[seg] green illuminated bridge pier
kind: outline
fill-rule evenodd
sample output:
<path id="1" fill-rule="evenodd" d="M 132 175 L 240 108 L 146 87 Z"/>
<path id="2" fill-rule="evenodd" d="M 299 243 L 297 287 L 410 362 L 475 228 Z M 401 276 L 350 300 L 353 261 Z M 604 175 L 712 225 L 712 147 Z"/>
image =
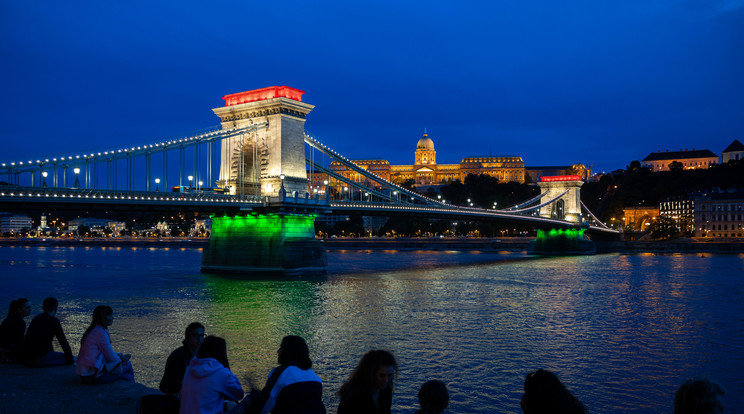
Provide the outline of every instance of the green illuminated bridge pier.
<path id="1" fill-rule="evenodd" d="M 319 214 L 400 216 L 405 215 L 442 219 L 492 221 L 520 224 L 547 231 L 537 239 L 548 240 L 552 236 L 574 241 L 585 237 L 619 238 L 619 234 L 599 221 L 580 201 L 581 178 L 577 176 L 542 177 L 538 196 L 507 208 L 495 209 L 454 206 L 396 185 L 359 166 L 306 132 L 305 121 L 314 106 L 302 101 L 303 91 L 282 85 L 224 96 L 225 105 L 212 110 L 220 118 L 221 126 L 190 136 L 134 145 L 130 144 L 89 151 L 71 151 L 64 155 L 37 157 L 0 163 L 0 173 L 7 176 L 6 183 L 0 183 L 0 201 L 3 211 L 148 211 L 209 213 L 213 224 L 209 243 L 203 254 L 203 271 L 248 274 L 312 275 L 325 273 L 327 262 L 323 246 L 314 236 L 314 220 Z M 326 188 L 330 181 L 344 190 L 336 194 L 311 188 L 311 178 L 324 177 Z M 331 161 L 354 173 L 355 179 L 339 174 L 330 168 Z M 567 239 L 565 229 L 580 229 Z"/>

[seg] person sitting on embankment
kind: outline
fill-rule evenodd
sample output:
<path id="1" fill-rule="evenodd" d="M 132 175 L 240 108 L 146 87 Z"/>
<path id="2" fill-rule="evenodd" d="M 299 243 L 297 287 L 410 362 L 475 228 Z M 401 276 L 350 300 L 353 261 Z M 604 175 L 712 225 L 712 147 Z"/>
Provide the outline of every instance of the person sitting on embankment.
<path id="1" fill-rule="evenodd" d="M 251 396 L 242 401 L 230 414 L 269 414 L 325 414 L 326 410 L 322 398 L 322 381 L 311 369 L 312 365 L 307 344 L 302 337 L 292 335 L 283 337 L 277 353 L 279 366 L 273 369 L 269 375 L 264 388 L 260 392 L 252 389 Z"/>
<path id="2" fill-rule="evenodd" d="M 27 365 L 35 367 L 48 367 L 62 365 L 70 365 L 74 363 L 73 355 L 69 344 L 62 329 L 60 321 L 56 317 L 56 313 L 58 309 L 58 302 L 56 298 L 48 297 L 43 301 L 43 313 L 40 314 L 33 318 L 26 333 L 23 346 L 24 359 Z M 54 351 L 53 340 L 56 337 L 63 352 L 58 352 Z"/>
<path id="3" fill-rule="evenodd" d="M 26 329 L 26 323 L 24 318 L 29 315 L 31 311 L 28 299 L 24 298 L 20 298 L 10 303 L 7 317 L 3 321 L 0 325 L 0 349 L 2 352 L 0 355 L 0 362 L 6 362 L 17 363 L 22 362 L 23 357 L 22 350 L 23 342 Z"/>
<path id="4" fill-rule="evenodd" d="M 185 336 L 182 342 L 182 346 L 174 350 L 169 356 L 166 363 L 163 376 L 159 385 L 159 389 L 166 394 L 177 395 L 180 393 L 185 372 L 192 359 L 195 358 L 199 347 L 205 335 L 205 328 L 200 322 L 193 322 L 188 325 L 185 331 Z"/>
<path id="5" fill-rule="evenodd" d="M 208 336 L 202 341 L 195 359 L 191 360 L 183 379 L 180 400 L 180 414 L 218 414 L 223 413 L 225 400 L 238 401 L 243 398 L 244 392 L 240 383 L 236 376 L 230 372 L 225 339 L 214 336 Z"/>
<path id="6" fill-rule="evenodd" d="M 366 353 L 357 365 L 348 381 L 344 383 L 338 392 L 340 399 L 338 414 L 387 414 L 391 413 L 393 387 L 393 380 L 396 374 L 398 366 L 394 357 L 390 352 L 383 350 L 373 350 Z"/>
<path id="7" fill-rule="evenodd" d="M 448 406 L 449 400 L 449 394 L 445 385 L 442 381 L 434 380 L 429 380 L 422 385 L 417 395 L 419 403 L 421 408 L 414 414 L 442 414 Z"/>
<path id="8" fill-rule="evenodd" d="M 134 376 L 133 369 L 128 357 L 114 352 L 111 343 L 108 328 L 113 322 L 113 310 L 108 306 L 102 305 L 96 307 L 93 312 L 91 324 L 87 329 L 82 338 L 80 350 L 78 355 L 76 372 L 80 377 L 82 382 L 86 384 L 101 384 L 115 381 L 121 378 L 134 383 Z"/>
<path id="9" fill-rule="evenodd" d="M 719 384 L 706 378 L 699 379 L 690 379 L 680 386 L 675 394 L 674 403 L 674 414 L 719 414 L 724 412 L 724 406 L 720 398 L 726 394 L 724 388 Z"/>
<path id="10" fill-rule="evenodd" d="M 546 370 L 541 369 L 527 374 L 524 384 L 524 392 L 521 402 L 521 407 L 524 414 L 551 414 L 555 413 L 570 414 L 584 414 L 586 410 L 578 399 L 568 391 L 555 374 Z"/>

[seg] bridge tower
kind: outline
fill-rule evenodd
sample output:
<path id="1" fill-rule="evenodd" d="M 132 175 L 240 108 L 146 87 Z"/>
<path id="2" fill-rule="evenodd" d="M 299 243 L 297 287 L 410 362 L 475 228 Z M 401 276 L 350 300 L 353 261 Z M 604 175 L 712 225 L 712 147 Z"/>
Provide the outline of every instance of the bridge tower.
<path id="1" fill-rule="evenodd" d="M 219 187 L 228 187 L 231 194 L 249 194 L 269 196 L 278 196 L 282 183 L 288 194 L 304 195 L 308 190 L 305 156 L 304 133 L 305 117 L 315 106 L 302 102 L 303 91 L 285 86 L 275 86 L 223 96 L 226 105 L 212 110 L 220 118 L 223 129 L 246 126 L 268 122 L 268 127 L 252 133 L 223 140 L 221 150 L 221 162 L 219 179 L 216 184 Z"/>
<path id="2" fill-rule="evenodd" d="M 579 175 L 566 175 L 562 176 L 553 176 L 541 177 L 539 184 L 540 190 L 546 192 L 541 198 L 541 204 L 557 197 L 567 190 L 569 191 L 555 202 L 540 208 L 540 216 L 542 217 L 566 220 L 580 224 L 581 220 L 581 209 L 580 188 L 584 183 Z"/>

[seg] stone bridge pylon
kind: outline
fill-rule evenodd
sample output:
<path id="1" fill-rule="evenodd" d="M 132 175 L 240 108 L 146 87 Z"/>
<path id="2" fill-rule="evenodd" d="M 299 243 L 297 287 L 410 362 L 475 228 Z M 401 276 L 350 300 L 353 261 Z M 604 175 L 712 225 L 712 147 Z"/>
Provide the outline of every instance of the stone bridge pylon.
<path id="1" fill-rule="evenodd" d="M 315 106 L 302 102 L 303 91 L 286 86 L 274 86 L 224 96 L 225 106 L 213 109 L 214 113 L 221 118 L 222 129 L 239 128 L 264 123 L 268 124 L 264 129 L 223 140 L 221 146 L 221 162 L 219 179 L 216 186 L 229 189 L 231 194 L 245 194 L 269 196 L 278 196 L 282 183 L 288 194 L 303 194 L 308 191 L 304 136 L 305 117 Z"/>
<path id="2" fill-rule="evenodd" d="M 278 196 L 283 186 L 287 194 L 304 196 L 308 190 L 304 133 L 305 117 L 315 106 L 302 102 L 303 91 L 285 86 L 276 86 L 223 96 L 226 105 L 212 110 L 221 120 L 223 129 L 241 128 L 257 125 L 251 132 L 222 140 L 220 174 L 217 186 L 230 189 L 231 194 L 245 195 Z M 314 222 L 316 215 L 312 213 L 285 212 L 279 204 L 262 211 L 229 215 L 225 214 L 212 215 L 212 234 L 202 256 L 202 271 L 210 273 L 234 273 L 246 275 L 318 275 L 326 273 L 327 263 L 325 248 L 315 237 Z"/>
<path id="3" fill-rule="evenodd" d="M 555 202 L 543 206 L 540 210 L 540 217 L 558 219 L 573 222 L 577 224 L 581 224 L 581 209 L 580 188 L 584 183 L 579 175 L 566 175 L 562 176 L 553 176 L 541 177 L 539 184 L 538 184 L 543 194 L 541 198 L 541 204 L 549 201 L 557 197 L 566 192 L 563 196 Z"/>

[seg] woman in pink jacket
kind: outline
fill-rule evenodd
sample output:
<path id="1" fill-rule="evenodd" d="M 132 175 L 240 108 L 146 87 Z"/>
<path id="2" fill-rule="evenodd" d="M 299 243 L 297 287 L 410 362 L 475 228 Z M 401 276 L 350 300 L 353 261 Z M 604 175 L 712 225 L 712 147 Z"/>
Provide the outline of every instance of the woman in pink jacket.
<path id="1" fill-rule="evenodd" d="M 101 305 L 96 307 L 93 312 L 92 321 L 83 336 L 77 360 L 76 373 L 81 376 L 81 381 L 86 384 L 101 384 L 123 379 L 134 383 L 134 376 L 132 366 L 127 357 L 114 352 L 111 343 L 108 328 L 113 322 L 113 309 L 108 306 Z"/>
<path id="2" fill-rule="evenodd" d="M 199 348 L 196 358 L 192 359 L 187 369 L 183 379 L 180 397 L 180 414 L 220 414 L 224 412 L 224 400 L 238 401 L 243 398 L 244 392 L 238 379 L 230 370 L 227 358 L 226 343 L 224 339 L 214 336 L 206 336 Z"/>

